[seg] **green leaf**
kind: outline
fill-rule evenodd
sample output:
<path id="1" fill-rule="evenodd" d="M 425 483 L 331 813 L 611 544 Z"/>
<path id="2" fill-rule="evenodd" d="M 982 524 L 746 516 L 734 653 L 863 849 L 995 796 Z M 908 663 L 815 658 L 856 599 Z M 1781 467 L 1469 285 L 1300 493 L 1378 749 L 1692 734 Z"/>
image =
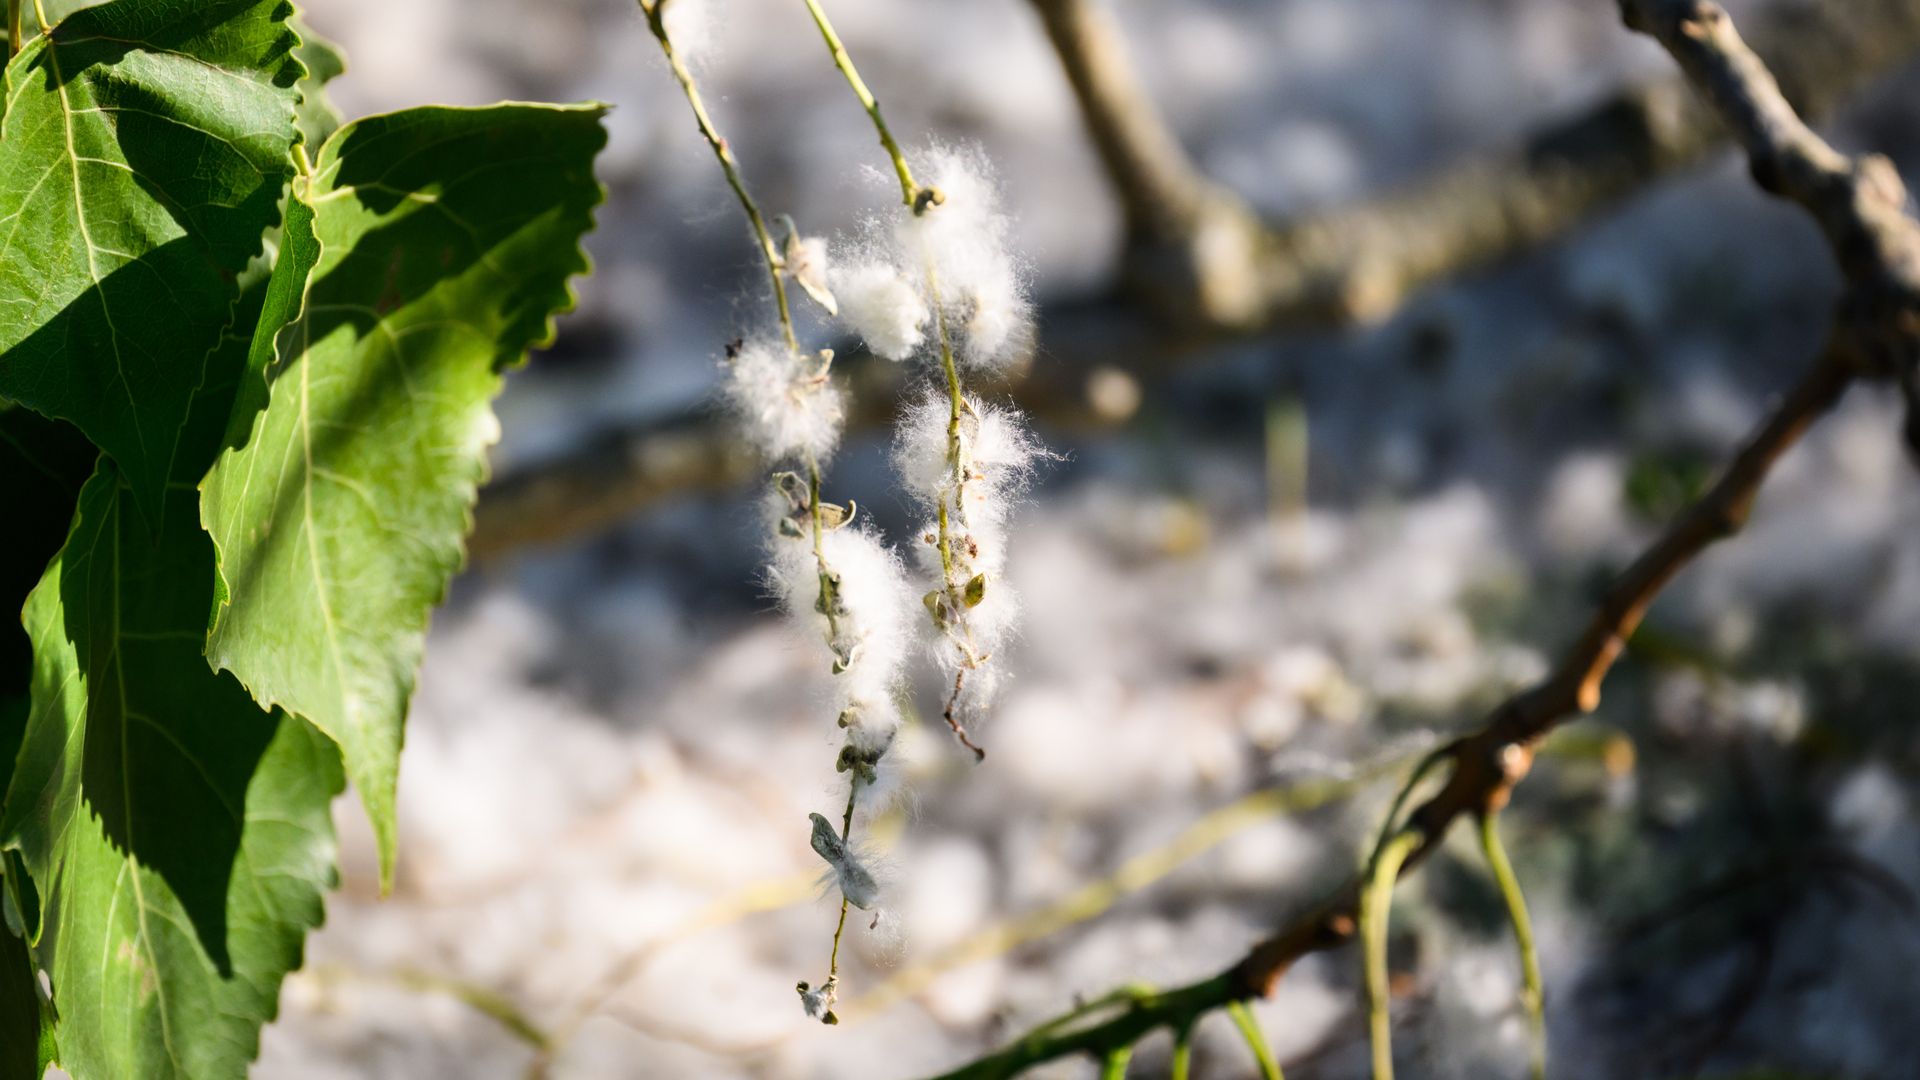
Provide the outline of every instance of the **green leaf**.
<path id="1" fill-rule="evenodd" d="M 308 193 L 319 250 L 301 317 L 279 335 L 268 408 L 256 418 L 245 445 L 222 456 L 202 485 L 202 518 L 218 544 L 226 604 L 206 645 L 209 662 L 238 676 L 261 704 L 284 706 L 335 738 L 369 813 L 381 850 L 383 881 L 390 882 L 395 848 L 394 797 L 402 730 L 430 615 L 463 559 L 462 543 L 498 424 L 490 408 L 505 369 L 551 335 L 551 316 L 572 306 L 567 279 L 588 269 L 578 243 L 602 194 L 590 168 L 604 138 L 601 107 L 509 104 L 480 109 L 422 108 L 359 121 L 342 128 L 321 151 Z"/>
<path id="2" fill-rule="evenodd" d="M 272 232 L 267 251 L 252 261 L 241 277 L 234 321 L 208 360 L 203 382 L 195 392 L 174 468 L 174 482 L 196 486 L 223 450 L 243 443 L 257 414 L 266 407 L 268 396 L 266 373 L 274 357 L 276 336 L 298 315 L 308 277 L 320 253 L 312 232 L 313 211 L 305 203 L 289 196 L 282 226 Z"/>
<path id="3" fill-rule="evenodd" d="M 53 1056 L 53 1036 L 50 1017 L 42 1001 L 34 961 L 24 940 L 6 927 L 0 925 L 0 1080 L 39 1080 Z M 11 885 L 6 865 L 0 865 L 0 885 Z"/>
<path id="4" fill-rule="evenodd" d="M 0 505 L 6 511 L 6 556 L 0 559 L 0 602 L 7 612 L 0 624 L 0 798 L 8 788 L 27 715 L 31 667 L 31 646 L 19 622 L 19 612 L 28 595 L 64 541 L 78 493 L 92 471 L 99 452 L 70 425 L 38 416 L 30 411 L 0 404 Z"/>
<path id="5" fill-rule="evenodd" d="M 8 110 L 0 130 L 0 293 L 0 394 L 72 423 L 121 464 L 145 517 L 156 523 L 194 388 L 230 317 L 237 277 L 277 217 L 279 200 L 291 173 L 299 65 L 286 0 L 117 0 L 76 12 L 28 43 L 7 67 Z"/>
<path id="6" fill-rule="evenodd" d="M 259 413 L 267 407 L 269 399 L 267 376 L 278 354 L 278 339 L 300 315 L 312 271 L 321 253 L 313 230 L 314 210 L 301 198 L 289 195 L 279 240 L 279 251 L 252 322 L 243 361 L 234 372 L 236 382 L 226 421 L 225 446 L 237 448 L 244 444 Z"/>
<path id="7" fill-rule="evenodd" d="M 338 45 L 313 32 L 301 16 L 296 15 L 291 23 L 303 42 L 294 53 L 308 73 L 299 83 L 301 98 L 297 113 L 297 123 L 304 145 L 316 150 L 342 125 L 344 119 L 331 102 L 324 89 L 326 84 L 346 71 L 346 61 Z"/>
<path id="8" fill-rule="evenodd" d="M 69 540 L 26 605 L 35 648 L 33 709 L 0 839 L 18 847 L 41 896 L 41 926 L 34 953 L 52 980 L 61 1065 L 79 1077 L 241 1078 L 257 1049 L 258 1030 L 276 1011 L 280 980 L 300 959 L 304 934 L 321 921 L 323 892 L 336 880 L 329 803 L 344 785 L 335 748 L 307 723 L 260 709 L 234 678 L 209 670 L 200 653 L 214 576 L 212 544 L 195 522 L 192 489 L 175 487 L 158 538 L 139 519 L 117 468 L 107 458 L 83 490 Z"/>
<path id="9" fill-rule="evenodd" d="M 202 384 L 194 390 L 172 471 L 174 483 L 194 487 L 227 445 L 230 423 L 242 381 L 250 375 L 249 359 L 255 330 L 264 310 L 274 264 L 268 252 L 251 262 L 240 278 L 240 295 L 234 306 L 234 320 L 207 359 Z M 259 382 L 258 372 L 251 372 L 253 382 Z M 258 396 L 264 398 L 263 387 Z"/>

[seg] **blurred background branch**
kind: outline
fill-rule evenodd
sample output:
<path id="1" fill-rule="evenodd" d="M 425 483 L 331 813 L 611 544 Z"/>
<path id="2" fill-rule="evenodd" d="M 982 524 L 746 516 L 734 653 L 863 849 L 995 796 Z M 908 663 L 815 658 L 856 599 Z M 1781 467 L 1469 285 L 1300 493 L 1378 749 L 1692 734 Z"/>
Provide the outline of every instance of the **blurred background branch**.
<path id="1" fill-rule="evenodd" d="M 1119 32 L 1100 0 L 1033 0 L 1085 117 L 1087 130 L 1124 209 L 1126 235 L 1121 264 L 1111 287 L 1077 298 L 1057 298 L 1043 310 L 1039 362 L 995 388 L 1052 428 L 1109 427 L 1131 419 L 1154 378 L 1216 344 L 1255 333 L 1321 328 L 1385 319 L 1419 289 L 1532 250 L 1592 220 L 1659 180 L 1704 159 L 1728 134 L 1679 77 L 1629 87 L 1578 114 L 1548 125 L 1506 150 L 1457 163 L 1384 196 L 1298 219 L 1267 221 L 1194 167 L 1129 64 Z M 606 529 L 673 495 L 734 491 L 751 475 L 747 455 L 716 415 L 699 406 L 594 433 L 568 450 L 502 474 L 483 491 L 470 550 L 481 561 L 530 545 L 564 542 Z M 1920 51 L 1920 0 L 1853 0 L 1845 4 L 1769 6 L 1752 33 L 1754 50 L 1776 74 L 1784 97 L 1804 115 L 1822 115 L 1867 83 Z M 899 397 L 898 366 L 841 351 L 856 403 L 851 426 L 871 429 L 890 419 Z M 1908 374 L 1902 384 L 1918 400 L 1920 382 Z"/>

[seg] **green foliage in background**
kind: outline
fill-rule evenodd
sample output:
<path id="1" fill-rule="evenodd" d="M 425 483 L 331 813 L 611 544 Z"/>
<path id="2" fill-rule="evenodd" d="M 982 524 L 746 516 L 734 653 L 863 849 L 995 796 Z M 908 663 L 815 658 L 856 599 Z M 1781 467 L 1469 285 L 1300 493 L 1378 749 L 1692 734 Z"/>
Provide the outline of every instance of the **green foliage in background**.
<path id="1" fill-rule="evenodd" d="M 32 9 L 10 65 L 0 148 L 0 496 L 10 513 L 0 592 L 23 619 L 0 630 L 0 1080 L 37 1076 L 52 1062 L 81 1079 L 241 1077 L 337 875 L 329 803 L 352 779 L 375 825 L 384 882 L 392 881 L 397 755 L 428 619 L 456 569 L 497 422 L 490 408 L 504 375 L 572 304 L 568 279 L 589 269 L 578 244 L 602 195 L 591 168 L 604 139 L 599 106 L 424 107 L 344 124 L 323 89 L 345 66 L 338 49 L 306 32 L 286 0 L 117 0 Z"/>

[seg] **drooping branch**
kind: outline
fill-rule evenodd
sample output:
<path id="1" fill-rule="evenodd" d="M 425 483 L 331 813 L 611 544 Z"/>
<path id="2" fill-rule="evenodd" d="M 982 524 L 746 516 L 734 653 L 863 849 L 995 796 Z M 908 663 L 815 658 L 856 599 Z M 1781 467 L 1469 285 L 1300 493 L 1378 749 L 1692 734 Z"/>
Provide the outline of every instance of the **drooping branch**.
<path id="1" fill-rule="evenodd" d="M 1557 725 L 1598 707 L 1602 683 L 1653 601 L 1670 581 L 1709 545 L 1740 530 L 1770 469 L 1862 374 L 1910 373 L 1920 352 L 1920 226 L 1904 213 L 1905 197 L 1897 178 L 1871 158 L 1849 160 L 1829 147 L 1798 118 L 1764 65 L 1739 37 L 1723 10 L 1704 0 L 1620 0 L 1627 22 L 1665 44 L 1747 151 L 1761 185 L 1802 205 L 1819 220 L 1849 281 L 1829 341 L 1811 368 L 1743 445 L 1719 480 L 1610 585 L 1582 636 L 1542 682 L 1498 706 L 1478 730 L 1445 749 L 1448 779 L 1406 819 L 1414 845 L 1398 873 L 1415 870 L 1462 816 L 1498 814 L 1530 767 L 1537 743 Z M 1103 1054 L 1162 1026 L 1184 1031 L 1201 1014 L 1253 996 L 1266 995 L 1300 957 L 1346 943 L 1356 934 L 1364 883 L 1357 874 L 1299 918 L 1256 946 L 1234 966 L 1208 980 L 1162 993 L 1136 991 L 1100 1021 L 1046 1025 L 1004 1049 L 946 1075 L 945 1080 L 1011 1077 L 1036 1064 L 1077 1053 Z"/>

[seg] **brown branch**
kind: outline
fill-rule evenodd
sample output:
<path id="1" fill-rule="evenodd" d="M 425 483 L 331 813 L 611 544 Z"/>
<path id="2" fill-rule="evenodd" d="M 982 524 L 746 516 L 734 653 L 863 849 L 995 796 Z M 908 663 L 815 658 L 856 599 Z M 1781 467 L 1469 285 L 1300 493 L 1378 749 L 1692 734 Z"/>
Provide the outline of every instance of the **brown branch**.
<path id="1" fill-rule="evenodd" d="M 1116 192 L 1125 217 L 1127 249 L 1120 265 L 1134 292 L 1157 301 L 1162 308 L 1188 322 L 1219 324 L 1247 331 L 1258 325 L 1260 301 L 1250 264 L 1261 225 L 1240 198 L 1212 183 L 1196 168 L 1155 107 L 1128 58 L 1120 30 L 1108 9 L 1096 0 L 1032 0 L 1077 99 L 1091 141 Z"/>
<path id="2" fill-rule="evenodd" d="M 603 531 L 630 517 L 633 511 L 677 495 L 737 490 L 761 473 L 757 455 L 722 423 L 701 410 L 654 423 L 605 432 L 558 457 L 510 472 L 487 485 L 475 509 L 475 526 L 468 543 L 469 557 L 480 563 L 513 550 Z"/>
<path id="3" fill-rule="evenodd" d="M 1457 741 L 1443 752 L 1453 768 L 1443 788 L 1409 815 L 1409 827 L 1419 831 L 1421 842 L 1400 873 L 1412 872 L 1462 816 L 1499 812 L 1528 770 L 1538 741 L 1562 722 L 1597 708 L 1601 683 L 1653 600 L 1672 578 L 1710 544 L 1737 531 L 1746 521 L 1759 487 L 1775 463 L 1839 397 L 1857 373 L 1856 354 L 1837 340 L 1748 440 L 1719 481 L 1680 516 L 1607 590 L 1585 632 L 1544 681 L 1498 706 L 1478 731 Z M 1270 994 L 1277 981 L 1303 956 L 1345 944 L 1355 935 L 1362 881 L 1357 874 L 1288 926 L 1255 946 L 1242 960 L 1216 977 L 1168 992 L 1136 995 L 1121 1013 L 1098 1024 L 1039 1033 L 944 1076 L 941 1080 L 981 1080 L 1014 1076 L 1034 1064 L 1075 1053 L 1094 1053 L 1130 1042 L 1161 1025 L 1176 1027 L 1231 1001 Z"/>
<path id="4" fill-rule="evenodd" d="M 1704 0 L 1620 0 L 1626 24 L 1662 42 L 1746 151 L 1754 179 L 1764 190 L 1797 203 L 1818 222 L 1849 284 L 1847 317 L 1863 348 L 1888 371 L 1904 357 L 1920 327 L 1920 227 L 1906 214 L 1907 192 L 1890 161 L 1874 153 L 1851 159 L 1835 150 L 1804 123 L 1759 55 L 1743 39 L 1721 7 Z"/>
<path id="5" fill-rule="evenodd" d="M 1160 116 L 1128 59 L 1119 28 L 1105 6 L 1083 0 L 1032 0 L 1082 111 L 1088 134 L 1117 193 L 1131 233 L 1176 238 L 1194 230 L 1208 185 Z"/>
<path id="6" fill-rule="evenodd" d="M 1762 63 L 1742 41 L 1723 11 L 1705 0 L 1619 0 L 1627 22 L 1664 43 L 1746 150 L 1760 184 L 1806 208 L 1821 224 L 1849 282 L 1827 346 L 1808 372 L 1749 438 L 1719 480 L 1609 587 L 1584 633 L 1544 681 L 1497 707 L 1479 730 L 1445 749 L 1452 770 L 1442 788 L 1406 819 L 1419 844 L 1400 872 L 1411 872 L 1461 816 L 1499 813 L 1529 768 L 1538 742 L 1557 725 L 1598 707 L 1601 684 L 1653 601 L 1670 581 L 1709 545 L 1743 527 L 1763 480 L 1778 460 L 1860 375 L 1911 371 L 1920 351 L 1920 226 L 1904 214 L 1905 195 L 1892 171 L 1874 158 L 1849 160 L 1829 147 L 1799 119 Z M 1159 1026 L 1182 1027 L 1213 1007 L 1267 993 L 1300 957 L 1346 943 L 1356 931 L 1362 882 L 1356 875 L 1299 919 L 1255 946 L 1239 963 L 1211 979 L 1161 994 L 1136 993 L 1118 1015 L 1095 1024 L 1048 1025 L 1003 1050 L 947 1075 L 947 1080 L 1010 1077 L 1039 1062 L 1075 1053 L 1101 1053 L 1127 1044 Z"/>
<path id="7" fill-rule="evenodd" d="M 1679 77 L 1627 89 L 1572 119 L 1549 126 L 1511 150 L 1460 164 L 1377 200 L 1296 221 L 1262 222 L 1243 202 L 1205 181 L 1166 128 L 1126 61 L 1120 35 L 1098 0 L 1033 0 L 1059 56 L 1130 226 L 1124 277 L 1144 299 L 1207 333 L 1242 333 L 1282 326 L 1315 326 L 1377 319 L 1395 310 L 1413 290 L 1539 246 L 1701 157 L 1725 140 L 1726 131 Z M 1844 3 L 1786 6 L 1769 11 L 1756 35 L 1757 47 L 1776 72 L 1790 99 L 1805 112 L 1825 112 L 1843 95 L 1920 48 L 1920 3 L 1915 0 L 1848 0 Z"/>
<path id="8" fill-rule="evenodd" d="M 1446 785 L 1408 818 L 1424 838 L 1410 865 L 1432 849 L 1461 815 L 1499 812 L 1530 765 L 1535 744 L 1556 726 L 1598 707 L 1601 684 L 1651 603 L 1670 580 L 1712 542 L 1735 533 L 1744 524 L 1760 485 L 1774 464 L 1837 399 L 1855 375 L 1848 353 L 1831 347 L 1747 442 L 1719 482 L 1695 503 L 1609 587 L 1584 633 L 1546 680 L 1497 707 L 1479 731 L 1459 741 L 1448 751 L 1454 767 Z M 1340 889 L 1321 911 L 1260 945 L 1235 969 L 1237 983 L 1245 992 L 1265 994 L 1293 962 L 1307 953 L 1344 943 L 1352 935 L 1359 883 L 1357 879 Z"/>

